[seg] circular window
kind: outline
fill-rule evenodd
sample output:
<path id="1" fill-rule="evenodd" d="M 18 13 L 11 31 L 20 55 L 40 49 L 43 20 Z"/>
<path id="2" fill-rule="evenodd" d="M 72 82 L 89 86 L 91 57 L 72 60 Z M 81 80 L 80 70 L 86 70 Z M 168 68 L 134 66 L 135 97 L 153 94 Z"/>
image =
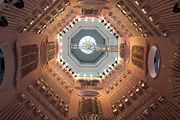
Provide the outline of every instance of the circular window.
<path id="1" fill-rule="evenodd" d="M 160 66 L 160 58 L 159 51 L 157 47 L 158 46 L 152 46 L 150 49 L 148 57 L 148 67 L 149 73 L 152 78 L 154 78 L 158 75 Z"/>
<path id="2" fill-rule="evenodd" d="M 78 47 L 82 52 L 86 54 L 90 54 L 93 53 L 94 48 L 95 50 L 96 43 L 95 39 L 93 37 L 89 36 L 85 36 L 82 38 L 81 39 L 79 42 Z"/>

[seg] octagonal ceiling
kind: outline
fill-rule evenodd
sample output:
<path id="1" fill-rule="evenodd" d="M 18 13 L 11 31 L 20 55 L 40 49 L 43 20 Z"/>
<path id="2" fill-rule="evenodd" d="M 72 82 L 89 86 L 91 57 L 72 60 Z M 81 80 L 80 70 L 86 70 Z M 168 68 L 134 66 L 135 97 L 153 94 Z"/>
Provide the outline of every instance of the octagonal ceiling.
<path id="1" fill-rule="evenodd" d="M 94 44 L 103 45 L 105 45 L 105 41 L 106 37 L 105 39 L 96 29 L 89 29 L 85 27 L 79 27 L 80 31 L 77 33 L 76 34 L 76 35 L 72 37 L 71 41 L 71 45 L 78 46 L 76 47 L 78 47 L 80 43 L 81 45 L 81 43 L 85 45 L 84 47 L 88 47 L 87 49 L 85 48 L 86 49 L 81 48 L 81 47 L 80 45 L 80 49 L 79 49 L 74 48 L 73 50 L 73 46 L 72 47 L 70 51 L 72 54 L 73 55 L 75 56 L 80 64 L 86 64 L 88 63 L 95 64 L 102 58 L 106 55 L 106 52 L 102 51 L 94 51 L 89 48 L 94 45 L 93 44 L 93 43 L 90 41 L 94 40 Z M 88 50 L 87 51 L 87 53 L 84 51 L 83 53 L 83 50 Z M 85 44 L 89 42 L 89 47 L 88 44 L 87 45 Z M 85 42 L 81 41 L 84 39 L 83 38 L 85 38 L 84 41 Z M 90 40 L 87 39 L 89 38 Z M 92 43 L 92 45 L 90 44 Z M 88 52 L 89 51 L 91 52 Z"/>
<path id="2" fill-rule="evenodd" d="M 118 41 L 117 39 L 109 29 L 106 29 L 105 25 L 101 22 L 100 23 L 101 20 L 97 18 L 78 18 L 80 19 L 75 19 L 64 29 L 62 33 L 60 33 L 59 47 L 61 52 L 59 54 L 60 58 L 67 63 L 69 68 L 70 68 L 80 77 L 86 76 L 97 77 L 99 73 L 101 73 L 107 68 L 111 65 L 115 63 L 118 53 L 116 52 L 109 52 L 100 50 L 100 52 L 94 49 L 98 46 L 104 47 L 109 46 L 116 46 L 118 45 Z"/>

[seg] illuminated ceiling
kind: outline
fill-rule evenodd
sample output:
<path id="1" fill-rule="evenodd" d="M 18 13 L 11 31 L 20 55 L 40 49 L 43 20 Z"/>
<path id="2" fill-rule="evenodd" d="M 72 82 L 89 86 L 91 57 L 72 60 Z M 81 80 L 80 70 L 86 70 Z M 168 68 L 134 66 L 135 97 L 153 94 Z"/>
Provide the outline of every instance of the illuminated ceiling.
<path id="1" fill-rule="evenodd" d="M 115 52 L 116 51 L 107 52 L 108 46 L 111 47 L 117 47 L 118 45 L 118 41 L 117 39 L 118 37 L 114 35 L 114 31 L 112 27 L 106 28 L 107 22 L 105 25 L 102 19 L 92 18 L 77 18 L 72 21 L 69 25 L 64 28 L 63 32 L 60 33 L 59 41 L 60 45 L 60 52 L 59 54 L 61 59 L 66 62 L 66 65 L 74 71 L 79 77 L 88 76 L 95 76 L 97 77 L 99 73 L 102 73 L 107 67 L 108 69 L 110 65 L 114 64 L 117 59 L 118 55 L 117 51 Z M 87 38 L 87 36 L 93 37 L 91 39 L 95 39 L 94 43 L 91 43 L 87 44 L 87 42 L 84 50 L 88 53 L 82 52 L 82 40 L 80 43 L 80 41 L 83 37 Z M 90 50 L 90 53 L 87 52 Z"/>

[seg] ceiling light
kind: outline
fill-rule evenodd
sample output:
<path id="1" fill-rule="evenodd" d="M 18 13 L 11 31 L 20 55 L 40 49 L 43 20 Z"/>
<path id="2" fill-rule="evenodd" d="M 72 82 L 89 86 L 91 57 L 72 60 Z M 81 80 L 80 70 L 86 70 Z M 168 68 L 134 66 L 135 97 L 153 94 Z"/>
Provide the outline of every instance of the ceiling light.
<path id="1" fill-rule="evenodd" d="M 64 5 L 69 6 L 70 4 L 70 2 L 68 2 Z"/>
<path id="2" fill-rule="evenodd" d="M 140 5 L 138 1 L 135 1 L 135 3 L 139 6 Z"/>
<path id="3" fill-rule="evenodd" d="M 49 7 L 50 6 L 46 6 L 44 9 L 45 12 Z"/>
<path id="4" fill-rule="evenodd" d="M 73 20 L 72 24 L 75 25 L 75 22 Z"/>
<path id="5" fill-rule="evenodd" d="M 109 68 L 112 69 L 114 67 L 111 65 L 109 65 Z"/>
<path id="6" fill-rule="evenodd" d="M 108 73 L 112 70 L 111 69 L 107 69 Z"/>
<path id="7" fill-rule="evenodd" d="M 41 13 L 37 15 L 37 18 L 39 18 L 42 14 Z"/>
<path id="8" fill-rule="evenodd" d="M 68 32 L 69 29 L 67 28 L 66 27 L 64 31 L 67 32 Z"/>
<path id="9" fill-rule="evenodd" d="M 153 22 L 153 18 L 150 16 L 149 15 L 149 19 Z"/>
<path id="10" fill-rule="evenodd" d="M 127 19 L 132 20 L 132 17 L 130 16 L 127 17 L 129 18 Z"/>
<path id="11" fill-rule="evenodd" d="M 142 32 L 143 31 L 142 28 L 140 28 L 138 29 Z"/>
<path id="12" fill-rule="evenodd" d="M 43 25 L 43 28 L 46 28 L 47 26 L 48 25 Z"/>
<path id="13" fill-rule="evenodd" d="M 60 39 L 63 39 L 62 35 L 61 37 L 60 35 Z"/>
<path id="14" fill-rule="evenodd" d="M 71 24 L 69 24 L 69 27 L 72 28 L 74 26 Z"/>
<path id="15" fill-rule="evenodd" d="M 122 10 L 122 13 L 126 15 L 127 15 L 127 12 L 124 10 Z"/>
<path id="16" fill-rule="evenodd" d="M 63 12 L 64 11 L 64 7 L 60 9 L 59 12 Z"/>
<path id="17" fill-rule="evenodd" d="M 141 9 L 144 14 L 147 14 L 146 10 L 143 8 Z"/>
<path id="18" fill-rule="evenodd" d="M 144 36 L 147 37 L 147 34 L 145 32 Z"/>
<path id="19" fill-rule="evenodd" d="M 132 23 L 136 26 L 137 26 L 137 23 L 135 22 Z"/>
<path id="20" fill-rule="evenodd" d="M 81 21 L 81 18 L 79 18 L 78 21 Z"/>
<path id="21" fill-rule="evenodd" d="M 121 5 L 117 4 L 116 6 L 119 8 L 122 8 Z"/>
<path id="22" fill-rule="evenodd" d="M 25 27 L 24 26 L 23 31 L 27 31 L 27 28 Z"/>
<path id="23" fill-rule="evenodd" d="M 78 22 L 79 21 L 76 17 L 75 21 Z M 79 17 L 79 19 L 80 19 L 80 18 Z"/>
<path id="24" fill-rule="evenodd" d="M 40 34 L 41 32 L 41 30 L 38 30 L 37 33 Z"/>
<path id="25" fill-rule="evenodd" d="M 55 18 L 60 14 L 58 13 L 53 16 Z"/>
<path id="26" fill-rule="evenodd" d="M 28 24 L 32 25 L 34 22 L 34 20 L 33 20 Z"/>
<path id="27" fill-rule="evenodd" d="M 163 32 L 163 36 L 167 37 L 167 32 L 165 32 L 167 31 Z"/>

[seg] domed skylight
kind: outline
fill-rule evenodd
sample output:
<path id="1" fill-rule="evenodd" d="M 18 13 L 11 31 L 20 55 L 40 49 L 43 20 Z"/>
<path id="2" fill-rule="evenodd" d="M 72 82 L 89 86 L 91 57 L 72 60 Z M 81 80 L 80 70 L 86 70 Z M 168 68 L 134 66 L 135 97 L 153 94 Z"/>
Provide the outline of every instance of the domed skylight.
<path id="1" fill-rule="evenodd" d="M 79 42 L 78 46 L 82 52 L 86 54 L 90 54 L 93 53 L 93 49 L 95 48 L 96 44 L 96 42 L 94 38 L 90 36 L 84 36 L 84 38 L 83 36 Z"/>

